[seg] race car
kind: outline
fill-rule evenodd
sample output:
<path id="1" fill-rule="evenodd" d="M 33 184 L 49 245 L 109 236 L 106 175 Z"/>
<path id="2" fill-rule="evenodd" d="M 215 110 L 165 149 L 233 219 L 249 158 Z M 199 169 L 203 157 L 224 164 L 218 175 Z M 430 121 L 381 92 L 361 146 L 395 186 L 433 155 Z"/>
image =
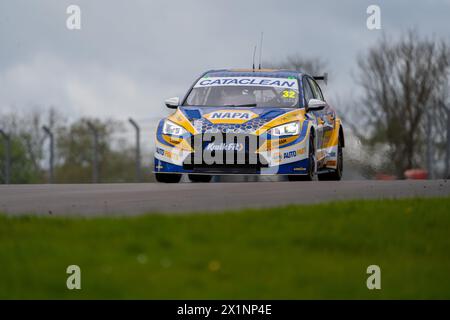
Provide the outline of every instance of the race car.
<path id="1" fill-rule="evenodd" d="M 172 98 L 165 101 L 166 106 L 175 110 L 171 115 L 159 122 L 156 134 L 156 145 L 154 157 L 154 172 L 158 182 L 175 183 L 179 182 L 183 174 L 187 174 L 191 182 L 209 182 L 214 175 L 285 175 L 291 181 L 312 181 L 317 174 L 318 180 L 341 180 L 343 168 L 344 131 L 340 120 L 335 111 L 326 101 L 317 81 L 326 80 L 326 75 L 313 77 L 305 73 L 290 70 L 252 69 L 225 69 L 207 71 L 196 80 L 183 98 Z"/>

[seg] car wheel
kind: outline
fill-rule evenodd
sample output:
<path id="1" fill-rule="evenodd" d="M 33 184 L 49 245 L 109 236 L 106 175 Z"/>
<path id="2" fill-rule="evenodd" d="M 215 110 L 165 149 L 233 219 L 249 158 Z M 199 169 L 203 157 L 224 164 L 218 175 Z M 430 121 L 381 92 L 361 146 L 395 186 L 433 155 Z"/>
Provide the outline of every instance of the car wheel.
<path id="1" fill-rule="evenodd" d="M 338 143 L 337 164 L 336 168 L 329 172 L 321 174 L 318 174 L 318 179 L 321 181 L 339 181 L 342 179 L 343 167 L 343 154 L 341 137 L 339 137 Z"/>
<path id="2" fill-rule="evenodd" d="M 212 177 L 211 175 L 201 175 L 189 174 L 188 176 L 190 181 L 193 182 L 202 182 L 206 183 L 211 181 Z"/>
<path id="3" fill-rule="evenodd" d="M 315 167 L 315 150 L 314 135 L 312 134 L 310 135 L 309 144 L 309 163 L 308 167 L 307 174 L 303 175 L 288 175 L 288 180 L 291 181 L 312 181 L 314 177 Z"/>
<path id="4" fill-rule="evenodd" d="M 181 179 L 182 174 L 178 174 L 160 173 L 155 173 L 156 180 L 159 182 L 164 183 L 178 183 Z"/>

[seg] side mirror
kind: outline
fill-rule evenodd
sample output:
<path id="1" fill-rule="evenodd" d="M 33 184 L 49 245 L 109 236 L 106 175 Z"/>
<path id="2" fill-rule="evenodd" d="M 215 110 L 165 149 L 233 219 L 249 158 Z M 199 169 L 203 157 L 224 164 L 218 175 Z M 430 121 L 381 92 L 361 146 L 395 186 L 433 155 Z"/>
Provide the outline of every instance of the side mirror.
<path id="1" fill-rule="evenodd" d="M 165 104 L 168 108 L 175 109 L 179 106 L 180 102 L 180 101 L 179 97 L 174 97 L 165 100 Z"/>
<path id="2" fill-rule="evenodd" d="M 310 111 L 316 111 L 321 110 L 325 108 L 327 104 L 324 101 L 316 99 L 310 99 L 308 103 L 307 108 L 306 107 L 307 112 Z"/>

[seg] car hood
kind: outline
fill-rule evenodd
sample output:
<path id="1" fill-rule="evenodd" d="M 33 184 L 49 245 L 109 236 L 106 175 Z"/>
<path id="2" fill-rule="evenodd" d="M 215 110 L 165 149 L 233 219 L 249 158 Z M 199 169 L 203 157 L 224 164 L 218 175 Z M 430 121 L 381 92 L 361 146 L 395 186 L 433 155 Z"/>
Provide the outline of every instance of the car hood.
<path id="1" fill-rule="evenodd" d="M 209 132 L 218 132 L 251 133 L 276 119 L 281 121 L 276 122 L 282 122 L 281 116 L 288 113 L 293 116 L 301 113 L 301 109 L 295 108 L 282 108 L 260 107 L 197 107 L 193 106 L 185 107 L 179 107 L 179 112 L 183 113 L 184 117 L 192 124 L 196 131 L 204 133 Z M 286 122 L 293 121 L 291 117 L 286 117 Z"/>

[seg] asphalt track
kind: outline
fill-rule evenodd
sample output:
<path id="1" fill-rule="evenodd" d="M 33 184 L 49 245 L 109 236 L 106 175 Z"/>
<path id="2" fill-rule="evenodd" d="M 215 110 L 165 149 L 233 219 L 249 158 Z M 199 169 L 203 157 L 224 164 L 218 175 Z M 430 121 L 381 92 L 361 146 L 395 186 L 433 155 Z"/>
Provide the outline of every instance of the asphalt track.
<path id="1" fill-rule="evenodd" d="M 444 180 L 424 181 L 371 181 L 311 182 L 258 182 L 236 183 L 211 183 L 207 184 L 197 183 L 165 184 L 154 183 L 142 184 L 106 184 L 42 185 L 20 185 L 0 186 L 0 212 L 13 215 L 22 214 L 55 215 L 80 215 L 85 216 L 108 215 L 130 215 L 159 212 L 164 213 L 180 213 L 205 211 L 214 212 L 233 209 L 270 207 L 291 204 L 317 203 L 336 200 L 353 199 L 378 199 L 416 197 L 437 197 L 450 195 L 450 183 Z"/>

